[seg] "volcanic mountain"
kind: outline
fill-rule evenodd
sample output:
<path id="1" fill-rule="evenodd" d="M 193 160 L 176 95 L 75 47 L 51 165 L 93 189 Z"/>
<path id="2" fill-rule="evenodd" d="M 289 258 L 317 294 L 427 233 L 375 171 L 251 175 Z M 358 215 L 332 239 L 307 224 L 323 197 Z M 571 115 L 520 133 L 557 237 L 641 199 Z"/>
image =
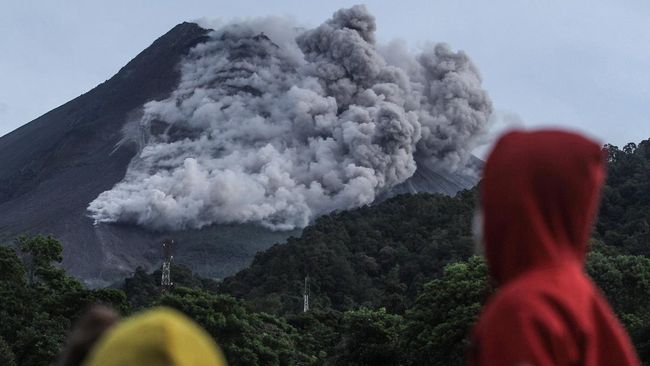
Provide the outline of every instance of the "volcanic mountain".
<path id="1" fill-rule="evenodd" d="M 215 277 L 229 275 L 249 264 L 255 253 L 300 232 L 300 227 L 270 228 L 255 221 L 233 222 L 209 222 L 204 225 L 175 227 L 142 225 L 135 221 L 104 222 L 89 214 L 89 204 L 124 180 L 134 168 L 134 160 L 147 144 L 146 138 L 164 138 L 166 142 L 185 141 L 195 133 L 194 129 L 180 124 L 172 125 L 160 120 L 149 120 L 147 135 L 125 136 L 139 128 L 143 113 L 143 105 L 151 101 L 170 100 L 182 82 L 181 61 L 197 48 L 214 38 L 210 31 L 192 23 L 182 23 L 173 28 L 132 60 L 110 79 L 84 94 L 0 138 L 0 241 L 8 243 L 19 234 L 52 234 L 64 243 L 63 266 L 72 274 L 92 285 L 99 285 L 131 272 L 138 266 L 151 268 L 159 263 L 161 256 L 160 243 L 163 238 L 173 237 L 176 243 L 174 261 L 189 265 L 196 272 Z M 434 164 L 419 163 L 411 178 L 378 195 L 378 199 L 399 193 L 432 192 L 451 194 L 474 185 L 477 181 L 472 175 L 446 172 Z M 249 38 L 254 42 L 271 43 L 263 33 Z M 257 52 L 256 47 L 242 47 L 237 49 L 245 59 L 247 52 Z M 250 95 L 257 92 L 245 89 Z"/>

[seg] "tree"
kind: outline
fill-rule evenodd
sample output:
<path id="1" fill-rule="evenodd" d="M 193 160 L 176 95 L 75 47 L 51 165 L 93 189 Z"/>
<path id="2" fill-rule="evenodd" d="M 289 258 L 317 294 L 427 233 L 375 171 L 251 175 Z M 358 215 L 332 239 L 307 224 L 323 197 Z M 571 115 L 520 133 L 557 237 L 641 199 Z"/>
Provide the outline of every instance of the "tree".
<path id="1" fill-rule="evenodd" d="M 69 287 L 79 290 L 82 286 L 78 281 L 74 280 L 66 275 L 64 270 L 53 264 L 62 262 L 62 252 L 63 248 L 61 243 L 51 236 L 45 236 L 39 235 L 31 237 L 23 235 L 17 238 L 17 247 L 26 255 L 28 276 L 30 284 L 39 283 L 54 289 L 61 289 Z"/>
<path id="2" fill-rule="evenodd" d="M 650 360 L 650 259 L 642 256 L 630 256 L 626 255 L 606 256 L 598 252 L 593 252 L 589 254 L 586 270 L 605 295 L 615 312 L 627 329 L 641 359 L 645 361 Z"/>
<path id="3" fill-rule="evenodd" d="M 398 364 L 404 353 L 400 348 L 400 337 L 402 332 L 403 320 L 401 316 L 388 313 L 382 308 L 376 310 L 365 308 L 344 313 L 341 326 L 341 339 L 335 348 L 336 353 L 334 359 L 335 364 L 356 365 L 393 365 Z"/>
<path id="4" fill-rule="evenodd" d="M 15 357 L 11 348 L 5 341 L 1 336 L 0 338 L 0 365 L 9 366 L 16 366 Z"/>
<path id="5" fill-rule="evenodd" d="M 10 247 L 0 245 L 0 282 L 5 283 L 11 283 L 19 285 L 24 285 L 25 281 L 25 269 L 20 259 L 16 254 L 14 249 Z"/>
<path id="6" fill-rule="evenodd" d="M 287 321 L 301 333 L 300 345 L 300 350 L 311 357 L 309 364 L 320 365 L 332 364 L 337 355 L 336 345 L 341 341 L 341 325 L 343 313 L 330 309 L 313 309 L 305 313 L 299 313 L 295 315 L 287 315 Z"/>
<path id="7" fill-rule="evenodd" d="M 595 237 L 604 242 L 619 249 L 623 253 L 637 255 L 650 255 L 650 212 L 648 208 L 650 204 L 650 140 L 646 140 L 637 145 L 631 143 L 626 145 L 622 150 L 610 145 L 605 145 L 610 154 L 607 179 L 602 196 L 602 201 L 596 228 Z"/>
<path id="8" fill-rule="evenodd" d="M 469 330 L 478 317 L 481 306 L 493 290 L 488 281 L 487 268 L 483 258 L 473 257 L 467 261 L 450 264 L 445 267 L 443 276 L 426 284 L 424 289 L 417 299 L 415 306 L 406 313 L 405 317 L 407 321 L 403 341 L 402 349 L 408 352 L 406 359 L 407 364 L 416 365 L 462 365 Z"/>
<path id="9" fill-rule="evenodd" d="M 178 287 L 160 299 L 159 304 L 172 307 L 186 314 L 197 322 L 211 334 L 223 350 L 230 365 L 293 365 L 310 359 L 298 351 L 299 336 L 296 330 L 282 319 L 263 313 L 250 313 L 241 302 L 228 295 L 216 295 L 203 290 Z"/>
<path id="10" fill-rule="evenodd" d="M 637 147 L 636 143 L 630 142 L 623 147 L 623 152 L 626 154 L 632 154 L 636 151 Z"/>
<path id="11" fill-rule="evenodd" d="M 132 276 L 125 279 L 122 287 L 127 297 L 129 302 L 133 308 L 138 309 L 146 307 L 155 301 L 160 296 L 160 278 L 156 279 L 153 275 L 148 274 L 142 267 L 137 267 Z"/>
<path id="12" fill-rule="evenodd" d="M 85 289 L 82 284 L 75 279 L 66 275 L 65 271 L 56 265 L 61 259 L 62 244 L 52 237 L 37 236 L 33 237 L 21 236 L 16 241 L 17 247 L 21 252 L 24 262 L 20 260 L 14 248 L 0 245 L 0 338 L 10 346 L 11 353 L 5 352 L 0 343 L 0 357 L 14 357 L 17 364 L 24 365 L 47 365 L 52 363 L 63 345 L 70 325 L 91 303 L 104 303 L 124 312 L 128 311 L 125 293 L 116 289 L 103 289 L 93 290 Z"/>
<path id="13" fill-rule="evenodd" d="M 60 316 L 51 317 L 51 315 L 45 312 L 37 312 L 28 319 L 23 324 L 17 331 L 17 337 L 13 348 L 19 365 L 32 366 L 49 365 L 54 361 L 65 341 L 68 330 L 71 324 L 70 320 Z"/>

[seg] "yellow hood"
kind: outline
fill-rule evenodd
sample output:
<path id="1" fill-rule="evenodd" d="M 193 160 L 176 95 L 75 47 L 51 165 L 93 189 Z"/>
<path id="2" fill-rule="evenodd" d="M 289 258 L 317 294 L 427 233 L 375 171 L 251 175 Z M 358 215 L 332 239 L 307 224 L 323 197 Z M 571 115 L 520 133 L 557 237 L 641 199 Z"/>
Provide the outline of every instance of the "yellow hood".
<path id="1" fill-rule="evenodd" d="M 191 320 L 177 311 L 166 308 L 157 308 L 132 316 L 114 327 L 96 344 L 83 366 L 126 366 L 130 365 L 149 366 L 223 366 L 227 364 L 221 352 L 216 344 L 206 332 Z"/>

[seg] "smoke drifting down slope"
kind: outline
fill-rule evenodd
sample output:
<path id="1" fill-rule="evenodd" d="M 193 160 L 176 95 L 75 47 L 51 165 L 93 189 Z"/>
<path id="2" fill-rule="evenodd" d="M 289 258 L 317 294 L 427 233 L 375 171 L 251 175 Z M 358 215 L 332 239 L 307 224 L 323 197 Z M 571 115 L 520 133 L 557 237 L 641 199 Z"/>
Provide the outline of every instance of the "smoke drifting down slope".
<path id="1" fill-rule="evenodd" d="M 145 103 L 143 116 L 138 122 L 143 148 L 131 163 L 124 179 L 90 203 L 88 209 L 96 222 L 129 222 L 155 229 L 198 228 L 215 223 L 256 222 L 273 229 L 282 230 L 305 227 L 315 216 L 337 209 L 349 209 L 373 202 L 377 196 L 412 176 L 419 162 L 427 162 L 449 171 L 463 169 L 475 144 L 485 131 L 492 108 L 476 68 L 463 52 L 454 52 L 444 44 L 432 45 L 416 56 L 396 45 L 378 49 L 374 39 L 375 20 L 362 5 L 337 11 L 330 20 L 312 30 L 300 30 L 288 21 L 272 18 L 227 25 L 211 33 L 208 41 L 195 47 L 181 64 L 181 81 L 169 99 Z"/>

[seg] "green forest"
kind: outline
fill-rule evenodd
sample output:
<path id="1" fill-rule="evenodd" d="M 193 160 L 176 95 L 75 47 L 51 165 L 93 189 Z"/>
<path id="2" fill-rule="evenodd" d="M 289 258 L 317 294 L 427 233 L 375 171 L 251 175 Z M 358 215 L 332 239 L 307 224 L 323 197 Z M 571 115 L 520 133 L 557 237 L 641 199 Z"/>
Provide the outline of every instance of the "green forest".
<path id="1" fill-rule="evenodd" d="M 299 236 L 257 254 L 250 267 L 222 280 L 201 278 L 182 265 L 172 265 L 173 289 L 164 294 L 160 292 L 160 270 L 149 273 L 140 267 L 128 278 L 110 288 L 88 289 L 60 268 L 62 244 L 51 236 L 22 236 L 0 248 L 0 365 L 49 365 L 55 360 L 73 323 L 90 304 L 100 303 L 112 306 L 124 315 L 158 305 L 173 307 L 187 314 L 205 328 L 222 348 L 230 365 L 461 365 L 468 331 L 478 315 L 482 304 L 493 291 L 483 259 L 473 255 L 473 242 L 470 228 L 478 191 L 477 187 L 452 197 L 428 194 L 402 195 L 375 205 L 320 217 Z M 600 287 L 629 333 L 644 364 L 650 364 L 650 163 L 650 139 L 637 144 L 629 144 L 622 148 L 609 145 L 608 177 L 599 216 L 594 229 L 586 270 Z M 310 311 L 302 312 L 305 277 L 309 281 Z"/>

